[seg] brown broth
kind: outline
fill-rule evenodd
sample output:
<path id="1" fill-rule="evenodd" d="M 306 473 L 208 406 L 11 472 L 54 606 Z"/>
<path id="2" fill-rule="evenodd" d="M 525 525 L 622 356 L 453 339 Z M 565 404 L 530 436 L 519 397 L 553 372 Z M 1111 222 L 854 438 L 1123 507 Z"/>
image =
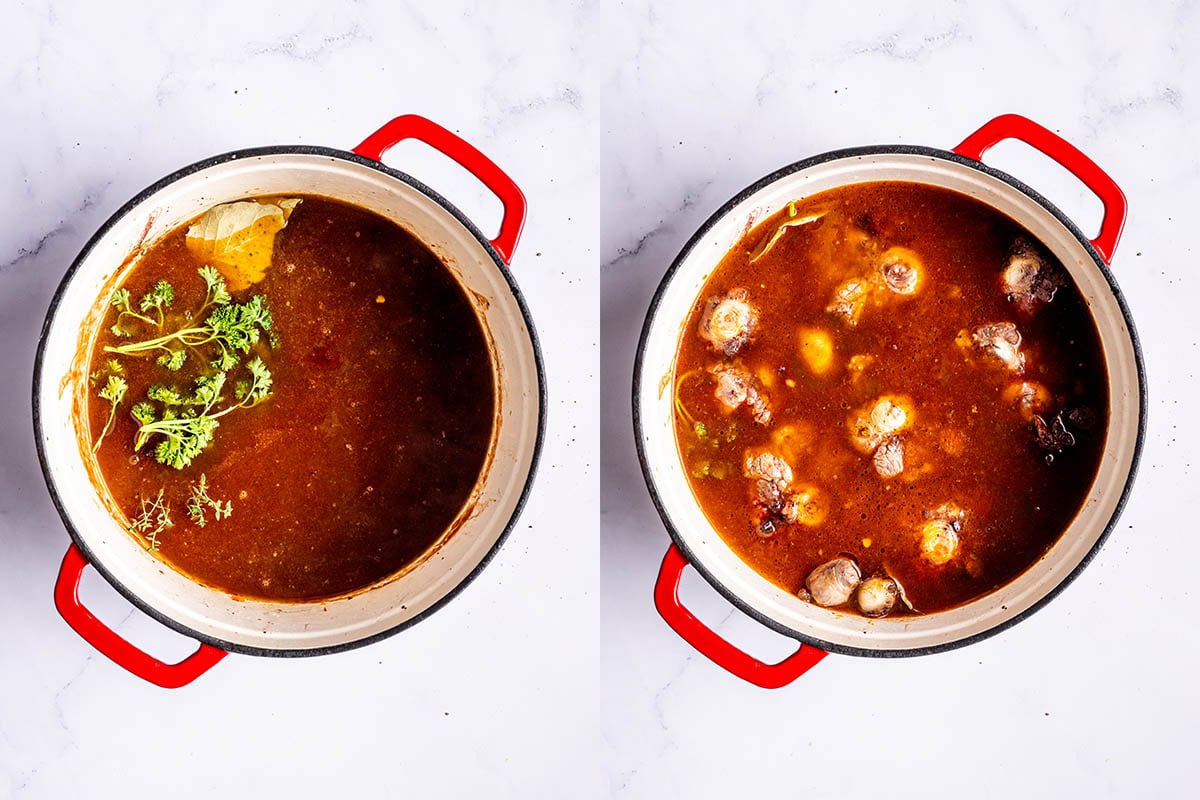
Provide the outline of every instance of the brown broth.
<path id="1" fill-rule="evenodd" d="M 1087 305 L 1068 276 L 1051 301 L 1030 314 L 1020 312 L 1001 288 L 1000 277 L 1015 239 L 1034 237 L 1008 217 L 969 197 L 944 189 L 912 183 L 878 182 L 842 187 L 795 203 L 797 218 L 815 210 L 828 212 L 820 221 L 792 228 L 763 256 L 751 264 L 749 254 L 790 215 L 787 208 L 760 224 L 724 257 L 699 296 L 682 335 L 676 362 L 677 396 L 687 413 L 706 428 L 703 437 L 677 412 L 676 438 L 694 495 L 714 528 L 747 564 L 786 591 L 801 593 L 810 571 L 841 553 L 853 557 L 865 578 L 885 574 L 898 580 L 919 613 L 958 607 L 1016 578 L 1048 550 L 1078 513 L 1097 472 L 1105 441 L 1109 402 L 1102 347 Z M 1029 422 L 1003 393 L 1016 379 L 1001 362 L 957 343 L 962 330 L 1004 320 L 1018 324 L 1027 363 L 1024 379 L 1043 384 L 1054 397 L 1044 418 L 1082 408 L 1094 414 L 1089 430 L 1071 427 L 1076 444 L 1053 454 L 1038 445 Z M 781 524 L 764 536 L 754 482 L 743 473 L 746 452 L 781 449 L 771 436 L 788 424 L 807 432 L 788 460 L 797 481 L 813 485 L 824 495 L 828 512 L 821 525 Z M 923 281 L 914 295 L 886 295 L 866 306 L 854 327 L 826 310 L 836 288 L 845 278 L 870 273 L 883 249 L 896 246 L 912 249 L 924 263 Z M 885 479 L 851 442 L 849 421 L 854 411 L 888 394 L 912 398 L 912 426 L 901 435 L 906 455 L 904 473 Z M 752 339 L 731 357 L 718 352 L 697 333 L 710 300 L 742 288 L 760 315 Z M 721 363 L 747 368 L 763 385 L 773 414 L 768 425 L 756 423 L 746 405 L 730 412 L 716 397 L 711 367 Z M 966 510 L 954 559 L 936 566 L 920 555 L 920 532 L 931 511 L 950 501 Z M 832 338 L 834 359 L 828 374 L 815 375 L 799 354 L 799 328 L 823 329 Z M 856 354 L 868 354 L 875 360 L 857 375 L 846 364 Z M 1041 246 L 1036 246 L 1063 277 L 1067 272 Z M 897 602 L 893 615 L 909 613 Z"/>
<path id="2" fill-rule="evenodd" d="M 276 240 L 271 266 L 264 281 L 234 296 L 234 302 L 262 293 L 272 312 L 279 341 L 274 350 L 261 341 L 229 376 L 225 405 L 233 398 L 232 385 L 249 358 L 259 354 L 273 373 L 273 392 L 263 404 L 222 416 L 212 444 L 182 471 L 157 463 L 147 446 L 136 455 L 132 447 L 138 424 L 128 412 L 152 383 L 169 383 L 188 391 L 205 359 L 193 354 L 178 374 L 155 365 L 153 356 L 121 356 L 129 391 L 97 456 L 105 485 L 128 518 L 162 489 L 174 524 L 158 536 L 160 557 L 182 572 L 233 595 L 287 601 L 327 598 L 357 590 L 404 569 L 436 545 L 467 503 L 489 452 L 495 413 L 494 375 L 488 344 L 471 302 L 447 267 L 428 247 L 397 225 L 369 211 L 326 198 L 300 195 L 303 199 Z M 122 285 L 137 299 L 161 278 L 173 284 L 176 293 L 165 331 L 179 325 L 182 312 L 201 306 L 206 290 L 184 241 L 186 224 L 152 245 Z M 189 489 L 204 474 L 212 497 L 233 502 L 232 517 L 199 527 L 185 513 Z M 91 370 L 99 370 L 109 357 L 103 346 L 124 343 L 107 330 L 117 314 L 110 310 L 93 350 Z M 92 397 L 88 404 L 93 441 L 105 424 L 110 404 Z M 136 338 L 149 338 L 144 325 Z"/>

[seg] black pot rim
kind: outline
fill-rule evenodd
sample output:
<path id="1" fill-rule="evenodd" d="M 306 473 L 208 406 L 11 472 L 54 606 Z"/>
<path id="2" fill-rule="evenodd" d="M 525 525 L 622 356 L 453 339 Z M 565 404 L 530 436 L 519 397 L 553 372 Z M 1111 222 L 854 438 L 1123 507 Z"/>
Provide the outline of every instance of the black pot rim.
<path id="1" fill-rule="evenodd" d="M 35 441 L 39 463 L 53 502 L 71 538 L 93 567 L 122 595 L 142 612 L 183 635 L 229 652 L 266 657 L 304 657 L 325 655 L 363 647 L 389 637 L 423 620 L 444 606 L 470 584 L 493 559 L 512 531 L 528 499 L 540 460 L 545 438 L 547 403 L 546 381 L 542 350 L 528 307 L 511 271 L 492 244 L 460 210 L 428 186 L 405 173 L 349 151 L 311 145 L 275 145 L 231 151 L 201 160 L 173 172 L 142 190 L 113 214 L 86 243 L 63 277 L 52 299 L 39 337 L 34 366 L 32 406 Z M 505 280 L 522 316 L 533 350 L 538 382 L 538 422 L 531 463 L 517 502 L 499 537 L 471 572 L 426 610 L 386 630 L 348 642 L 317 648 L 262 648 L 230 642 L 195 630 L 165 615 L 119 581 L 97 558 L 70 520 L 57 485 L 49 467 L 43 443 L 43 429 L 38 399 L 41 392 L 45 343 L 63 295 L 81 264 L 96 245 L 117 222 L 150 197 L 184 177 L 226 162 L 273 155 L 311 155 L 352 162 L 384 174 L 417 190 L 451 214 L 481 246 Z"/>
<path id="2" fill-rule="evenodd" d="M 650 302 L 635 355 L 632 395 L 635 444 L 642 473 L 653 503 L 673 542 L 708 583 L 744 614 L 783 635 L 828 652 L 861 657 L 889 658 L 922 656 L 957 649 L 996 635 L 1032 615 L 1060 594 L 1095 557 L 1115 527 L 1126 504 L 1138 469 L 1144 443 L 1148 405 L 1146 376 L 1142 348 L 1127 304 L 1110 269 L 1090 241 L 1064 213 L 1031 187 L 1002 171 L 950 151 L 915 145 L 876 145 L 834 150 L 798 161 L 774 171 L 743 189 L 708 218 L 682 248 L 659 284 Z M 901 649 L 868 649 L 828 642 L 805 632 L 795 630 L 763 614 L 718 580 L 711 570 L 699 559 L 672 522 L 656 486 L 643 443 L 644 431 L 638 401 L 641 391 L 646 342 L 663 296 L 681 265 L 711 228 L 744 200 L 772 183 L 799 171 L 832 161 L 867 157 L 875 155 L 912 155 L 952 162 L 1000 180 L 1034 200 L 1059 221 L 1076 239 L 1105 279 L 1123 317 L 1134 354 L 1138 383 L 1139 416 L 1133 455 L 1121 494 L 1111 516 L 1097 540 L 1076 566 L 1049 591 L 1026 610 L 985 630 L 968 637 L 928 647 Z"/>

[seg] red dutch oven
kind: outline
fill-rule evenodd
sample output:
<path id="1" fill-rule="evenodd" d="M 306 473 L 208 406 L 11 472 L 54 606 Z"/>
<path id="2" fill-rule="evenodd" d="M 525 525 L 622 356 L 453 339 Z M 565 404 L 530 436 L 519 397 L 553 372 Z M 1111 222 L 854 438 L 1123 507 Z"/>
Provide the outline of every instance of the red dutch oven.
<path id="1" fill-rule="evenodd" d="M 420 116 L 395 117 L 351 152 L 310 146 L 266 147 L 223 154 L 183 168 L 146 189 L 112 216 L 87 244 L 68 271 L 52 301 L 39 341 L 33 391 L 34 424 L 39 457 L 51 496 L 71 536 L 54 593 L 57 608 L 68 624 L 95 648 L 132 673 L 166 688 L 187 685 L 230 652 L 269 656 L 319 655 L 371 643 L 422 620 L 459 592 L 489 562 L 513 526 L 529 492 L 544 435 L 545 383 L 541 354 L 528 310 L 508 267 L 523 226 L 527 204 L 518 186 L 486 156 L 453 133 Z M 88 388 L 86 362 L 108 306 L 108 297 L 130 268 L 131 255 L 214 205 L 260 195 L 298 194 L 325 196 L 363 207 L 398 223 L 436 252 L 465 289 L 492 346 L 498 421 L 484 469 L 451 534 L 414 565 L 353 594 L 319 602 L 277 603 L 236 598 L 190 579 L 151 553 L 124 530 L 105 490 L 92 482 L 82 409 Z M 426 185 L 379 162 L 389 147 L 409 138 L 421 140 L 466 168 L 503 202 L 503 217 L 498 236 L 489 240 L 462 213 Z M 201 644 L 195 653 L 177 664 L 164 663 L 131 645 L 97 619 L 78 599 L 78 585 L 89 563 L 138 608 Z"/>
<path id="2" fill-rule="evenodd" d="M 1119 240 L 1126 213 L 1126 199 L 1116 183 L 1089 158 L 1054 133 L 1021 116 L 1005 115 L 990 121 L 951 151 L 911 146 L 873 146 L 826 153 L 787 166 L 745 189 L 709 218 L 685 246 L 661 282 L 650 305 L 637 351 L 633 395 L 636 444 L 645 479 L 656 507 L 673 541 L 661 566 L 654 594 L 658 611 L 673 630 L 717 664 L 759 687 L 778 688 L 793 681 L 831 652 L 862 656 L 906 656 L 932 653 L 972 643 L 1017 623 L 1051 600 L 1086 566 L 1114 527 L 1132 485 L 1143 442 L 1147 402 L 1143 362 L 1132 319 L 1109 266 Z M 675 443 L 673 399 L 664 387 L 674 386 L 674 361 L 685 323 L 715 266 L 752 226 L 797 199 L 848 184 L 886 180 L 929 184 L 969 195 L 1013 219 L 1030 231 L 1065 265 L 1089 305 L 1099 332 L 1108 376 L 1111 411 L 1100 469 L 1079 513 L 1052 548 L 1028 570 L 1001 588 L 959 607 L 927 615 L 872 620 L 806 603 L 761 577 L 734 553 L 704 516 L 692 493 Z M 1026 184 L 980 161 L 988 149 L 1005 139 L 1021 139 L 1074 173 L 1103 202 L 1104 214 L 1099 234 L 1090 240 L 1063 213 Z M 726 642 L 681 604 L 677 592 L 683 571 L 690 564 L 732 603 L 760 622 L 802 643 L 796 653 L 775 664 L 765 663 Z"/>

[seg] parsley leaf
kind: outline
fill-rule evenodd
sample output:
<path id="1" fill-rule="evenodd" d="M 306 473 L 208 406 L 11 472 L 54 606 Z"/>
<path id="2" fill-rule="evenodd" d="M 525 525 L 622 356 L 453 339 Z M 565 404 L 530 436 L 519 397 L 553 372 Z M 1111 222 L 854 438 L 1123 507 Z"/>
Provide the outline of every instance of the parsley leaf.
<path id="1" fill-rule="evenodd" d="M 157 414 L 152 404 L 147 402 L 141 402 L 134 405 L 131 410 L 131 414 L 140 425 L 146 425 L 157 420 Z"/>
<path id="2" fill-rule="evenodd" d="M 151 291 L 142 297 L 140 303 L 140 309 L 143 313 L 155 308 L 159 313 L 159 325 L 161 326 L 163 319 L 164 309 L 170 306 L 174 298 L 174 291 L 172 285 L 161 279 L 152 287 Z"/>
<path id="3" fill-rule="evenodd" d="M 232 302 L 223 278 L 211 267 L 203 267 L 198 271 L 208 290 L 206 301 L 197 314 L 210 307 L 214 307 L 202 325 L 190 325 L 158 337 L 116 346 L 107 345 L 104 351 L 119 354 L 132 354 L 160 351 L 157 363 L 171 370 L 178 370 L 186 359 L 186 348 L 198 348 L 214 344 L 219 348 L 216 356 L 210 363 L 215 370 L 227 371 L 237 365 L 238 353 L 247 353 L 266 334 L 272 347 L 277 346 L 277 337 L 273 330 L 273 321 L 265 299 L 257 294 L 242 304 Z M 143 300 L 143 308 L 156 308 L 160 313 L 173 297 L 173 289 L 163 281 Z M 128 290 L 114 292 L 113 303 L 121 311 L 153 323 L 150 319 L 130 311 Z M 119 335 L 129 335 L 122 330 Z"/>
<path id="4" fill-rule="evenodd" d="M 140 434 L 162 433 L 164 437 L 155 448 L 154 455 L 159 462 L 176 469 L 182 469 L 186 467 L 211 444 L 214 433 L 219 424 L 216 418 L 211 416 L 186 416 L 181 418 L 153 423 L 140 429 Z"/>
<path id="5" fill-rule="evenodd" d="M 235 397 L 241 401 L 243 406 L 248 408 L 258 404 L 269 395 L 272 385 L 272 379 L 270 371 L 258 357 L 247 363 L 247 368 L 251 373 L 252 381 L 239 381 L 235 388 Z"/>
<path id="6" fill-rule="evenodd" d="M 104 399 L 108 400 L 115 405 L 119 403 L 123 398 L 128 387 L 126 381 L 122 378 L 118 376 L 110 376 L 104 389 L 99 392 L 99 396 Z"/>
<path id="7" fill-rule="evenodd" d="M 149 399 L 155 401 L 168 405 L 181 405 L 185 403 L 185 398 L 177 391 L 172 387 L 161 384 L 156 384 L 149 387 L 147 392 Z"/>
<path id="8" fill-rule="evenodd" d="M 117 319 L 111 329 L 116 336 L 130 337 L 131 333 L 121 327 L 121 323 L 125 316 L 129 316 L 157 326 L 161 325 L 161 320 L 157 322 L 151 318 L 133 310 L 130 292 L 123 288 L 113 292 L 109 303 L 119 311 Z M 144 305 L 146 298 L 143 298 L 142 311 L 148 310 L 148 306 Z"/>
<path id="9" fill-rule="evenodd" d="M 180 349 L 169 349 L 156 359 L 156 363 L 160 366 L 172 371 L 178 371 L 183 365 L 186 360 L 187 354 L 186 350 Z"/>
<path id="10" fill-rule="evenodd" d="M 214 433 L 219 426 L 219 418 L 237 409 L 250 408 L 265 400 L 270 394 L 272 383 L 270 371 L 258 357 L 246 364 L 252 379 L 238 382 L 235 402 L 219 411 L 212 411 L 213 407 L 223 401 L 222 393 L 228 373 L 219 372 L 197 378 L 193 393 L 187 397 L 174 388 L 162 385 L 152 386 L 148 392 L 150 399 L 164 404 L 161 418 L 155 419 L 155 409 L 150 403 L 138 404 L 135 415 L 140 424 L 133 449 L 140 450 L 152 437 L 162 436 L 154 450 L 154 456 L 159 462 L 176 469 L 184 469 L 212 443 Z M 181 414 L 175 407 L 185 407 Z"/>
<path id="11" fill-rule="evenodd" d="M 165 330 L 165 311 L 175 300 L 174 288 L 167 281 L 157 281 L 135 309 L 128 289 L 114 291 L 110 304 L 120 312 L 112 329 L 116 335 L 132 337 L 120 324 L 129 316 L 158 327 L 160 336 L 103 348 L 106 352 L 118 355 L 157 354 L 156 364 L 172 372 L 179 371 L 189 360 L 189 351 L 206 347 L 210 350 L 202 355 L 214 372 L 196 377 L 191 391 L 164 383 L 149 386 L 145 400 L 136 404 L 129 413 L 139 425 L 133 447 L 138 452 L 153 441 L 153 455 L 160 463 L 183 470 L 211 444 L 221 417 L 237 408 L 251 408 L 270 396 L 272 384 L 271 372 L 258 356 L 246 363 L 248 377 L 236 382 L 233 402 L 218 411 L 229 374 L 238 366 L 241 354 L 247 354 L 265 337 L 273 348 L 277 343 L 272 316 L 264 298 L 258 294 L 241 303 L 233 302 L 224 277 L 211 265 L 197 270 L 206 287 L 205 303 L 174 330 Z M 113 376 L 101 396 L 114 404 L 105 433 L 127 388 L 120 378 L 120 396 L 114 400 Z M 108 362 L 111 373 L 124 371 L 115 359 Z M 94 383 L 102 379 L 102 370 L 91 376 Z M 218 519 L 230 513 L 222 507 Z M 207 311 L 203 324 L 196 322 Z"/>
<path id="12" fill-rule="evenodd" d="M 93 453 L 97 452 L 104 438 L 109 431 L 114 421 L 117 408 L 124 397 L 128 388 L 126 381 L 118 376 L 110 375 L 104 388 L 98 392 L 99 397 L 108 401 L 111 405 L 110 412 L 105 424 L 92 449 Z"/>
<path id="13" fill-rule="evenodd" d="M 211 367 L 219 371 L 228 371 L 232 369 L 237 365 L 238 359 L 236 354 L 226 350 L 222 350 L 220 355 L 213 361 L 209 363 Z"/>
<path id="14" fill-rule="evenodd" d="M 225 280 L 213 266 L 206 266 L 199 269 L 199 274 L 206 284 L 207 292 L 206 302 L 201 308 L 202 312 L 208 305 L 227 305 L 231 299 Z"/>

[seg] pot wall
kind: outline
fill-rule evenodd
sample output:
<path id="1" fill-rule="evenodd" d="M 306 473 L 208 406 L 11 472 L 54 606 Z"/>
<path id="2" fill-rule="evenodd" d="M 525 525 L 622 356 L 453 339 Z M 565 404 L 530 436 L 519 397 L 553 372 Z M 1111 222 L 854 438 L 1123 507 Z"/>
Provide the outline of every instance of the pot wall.
<path id="1" fill-rule="evenodd" d="M 713 217 L 688 245 L 660 287 L 643 332 L 634 396 L 637 438 L 649 487 L 673 538 L 708 580 L 741 608 L 780 631 L 831 650 L 857 654 L 914 654 L 965 642 L 1014 621 L 1047 598 L 1089 559 L 1119 508 L 1137 454 L 1142 411 L 1137 351 L 1114 286 L 1078 235 L 1033 197 L 991 173 L 939 152 L 898 152 L 899 147 L 832 154 L 802 163 L 768 179 Z M 674 359 L 684 323 L 705 282 L 726 252 L 755 224 L 795 200 L 845 184 L 881 180 L 913 181 L 953 189 L 987 203 L 1024 225 L 1064 263 L 1090 306 L 1101 336 L 1110 382 L 1111 413 L 1103 463 L 1079 515 L 1053 548 L 1024 574 L 995 592 L 951 611 L 906 618 L 872 620 L 808 604 L 759 576 L 726 545 L 696 504 L 675 445 L 673 426 Z"/>
<path id="2" fill-rule="evenodd" d="M 223 157 L 161 184 L 126 208 L 88 245 L 60 292 L 43 338 L 39 384 L 34 398 L 40 446 L 56 500 L 75 539 L 98 569 L 137 605 L 184 632 L 226 648 L 253 652 L 318 651 L 369 640 L 411 623 L 448 596 L 488 559 L 519 509 L 540 441 L 541 377 L 533 332 L 526 327 L 523 307 L 498 262 L 473 231 L 422 190 L 347 153 L 291 150 L 249 151 Z M 75 410 L 77 400 L 86 393 L 87 358 L 110 291 L 129 267 L 126 256 L 216 204 L 260 194 L 320 194 L 363 206 L 401 224 L 437 252 L 466 287 L 495 349 L 499 409 L 491 463 L 459 521 L 459 529 L 421 562 L 399 575 L 349 597 L 317 603 L 281 604 L 237 599 L 199 584 L 169 568 L 120 527 L 89 479 L 89 455 L 80 447 Z"/>

